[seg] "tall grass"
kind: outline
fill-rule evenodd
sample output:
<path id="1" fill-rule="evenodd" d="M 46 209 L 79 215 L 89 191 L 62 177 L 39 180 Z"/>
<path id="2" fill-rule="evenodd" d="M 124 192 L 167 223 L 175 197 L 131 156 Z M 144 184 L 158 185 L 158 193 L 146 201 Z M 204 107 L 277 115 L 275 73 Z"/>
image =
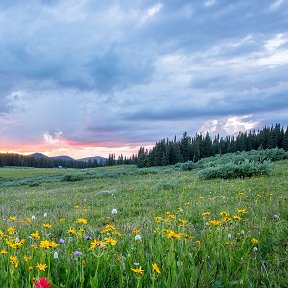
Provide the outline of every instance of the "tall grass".
<path id="1" fill-rule="evenodd" d="M 33 282 L 44 276 L 56 287 L 266 287 L 285 287 L 287 278 L 287 222 L 288 218 L 285 187 L 288 187 L 288 161 L 274 163 L 271 175 L 267 177 L 225 180 L 212 180 L 200 181 L 194 171 L 162 170 L 158 168 L 157 172 L 135 173 L 128 167 L 126 173 L 118 173 L 111 177 L 86 178 L 76 182 L 66 181 L 42 182 L 39 187 L 20 186 L 16 187 L 10 186 L 2 187 L 0 191 L 1 202 L 0 211 L 0 275 L 1 287 L 33 287 Z M 110 193 L 98 193 L 102 191 L 113 191 Z M 117 210 L 117 214 L 111 212 L 113 208 Z"/>

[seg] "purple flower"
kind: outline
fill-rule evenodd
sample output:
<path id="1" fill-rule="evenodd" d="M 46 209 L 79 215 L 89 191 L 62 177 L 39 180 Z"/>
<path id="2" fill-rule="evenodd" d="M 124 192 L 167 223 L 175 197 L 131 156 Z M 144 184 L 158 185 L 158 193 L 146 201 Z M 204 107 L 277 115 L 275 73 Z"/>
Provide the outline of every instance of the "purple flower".
<path id="1" fill-rule="evenodd" d="M 59 244 L 64 244 L 65 242 L 65 240 L 61 238 L 59 241 Z"/>
<path id="2" fill-rule="evenodd" d="M 73 252 L 73 255 L 76 256 L 81 256 L 82 254 L 82 252 L 76 250 L 76 251 Z"/>
<path id="3" fill-rule="evenodd" d="M 93 238 L 91 236 L 87 235 L 83 238 L 86 240 L 91 240 Z"/>

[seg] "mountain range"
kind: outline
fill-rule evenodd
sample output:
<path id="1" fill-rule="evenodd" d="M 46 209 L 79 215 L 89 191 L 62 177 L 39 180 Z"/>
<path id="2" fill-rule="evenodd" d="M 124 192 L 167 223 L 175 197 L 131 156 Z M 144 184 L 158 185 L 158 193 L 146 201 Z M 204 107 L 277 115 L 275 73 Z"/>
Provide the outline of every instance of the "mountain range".
<path id="1" fill-rule="evenodd" d="M 81 161 L 88 162 L 89 160 L 93 162 L 95 159 L 99 164 L 100 162 L 105 163 L 107 160 L 108 159 L 100 156 L 98 156 L 88 157 L 79 159 L 75 159 L 69 156 L 64 155 L 49 157 L 41 153 L 35 153 L 28 155 L 37 159 L 41 158 L 45 158 L 56 159 L 67 161 Z"/>

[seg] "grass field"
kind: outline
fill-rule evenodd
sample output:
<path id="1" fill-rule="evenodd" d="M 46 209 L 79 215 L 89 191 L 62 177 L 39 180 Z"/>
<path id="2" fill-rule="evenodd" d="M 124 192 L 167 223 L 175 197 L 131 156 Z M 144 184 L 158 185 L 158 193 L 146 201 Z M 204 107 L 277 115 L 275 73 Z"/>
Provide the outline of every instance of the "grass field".
<path id="1" fill-rule="evenodd" d="M 3 184 L 0 188 L 1 213 L 0 228 L 0 275 L 1 287 L 33 287 L 33 281 L 37 281 L 41 277 L 45 277 L 56 287 L 218 287 L 287 287 L 287 259 L 288 211 L 287 207 L 288 173 L 288 161 L 273 162 L 272 174 L 268 177 L 262 177 L 228 180 L 200 180 L 195 171 L 184 171 L 168 168 L 158 168 L 141 174 L 134 166 L 89 169 L 80 173 L 101 173 L 102 177 L 86 178 L 81 181 L 62 181 L 63 174 L 78 175 L 80 170 L 0 168 L 0 177 Z M 26 179 L 30 184 L 37 180 L 37 185 L 26 185 Z M 111 215 L 112 209 L 117 209 L 117 214 Z M 13 182 L 22 183 L 14 186 Z"/>

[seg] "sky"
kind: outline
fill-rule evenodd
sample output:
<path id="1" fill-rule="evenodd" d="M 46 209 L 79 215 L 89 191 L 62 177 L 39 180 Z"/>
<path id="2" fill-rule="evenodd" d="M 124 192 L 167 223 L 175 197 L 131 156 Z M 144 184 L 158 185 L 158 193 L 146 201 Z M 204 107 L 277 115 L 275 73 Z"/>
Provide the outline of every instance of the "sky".
<path id="1" fill-rule="evenodd" d="M 185 131 L 192 136 L 196 133 L 218 133 L 222 136 L 278 123 L 285 127 L 288 125 L 288 0 L 202 0 L 164 0 L 160 1 L 144 0 L 28 0 L 0 0 L 0 152 L 14 152 L 27 154 L 39 151 L 49 156 L 68 155 L 77 159 L 90 156 L 106 156 L 110 153 L 129 156 L 137 152 L 140 146 L 150 147 L 163 138 L 173 139 L 175 135 L 180 138 Z"/>

